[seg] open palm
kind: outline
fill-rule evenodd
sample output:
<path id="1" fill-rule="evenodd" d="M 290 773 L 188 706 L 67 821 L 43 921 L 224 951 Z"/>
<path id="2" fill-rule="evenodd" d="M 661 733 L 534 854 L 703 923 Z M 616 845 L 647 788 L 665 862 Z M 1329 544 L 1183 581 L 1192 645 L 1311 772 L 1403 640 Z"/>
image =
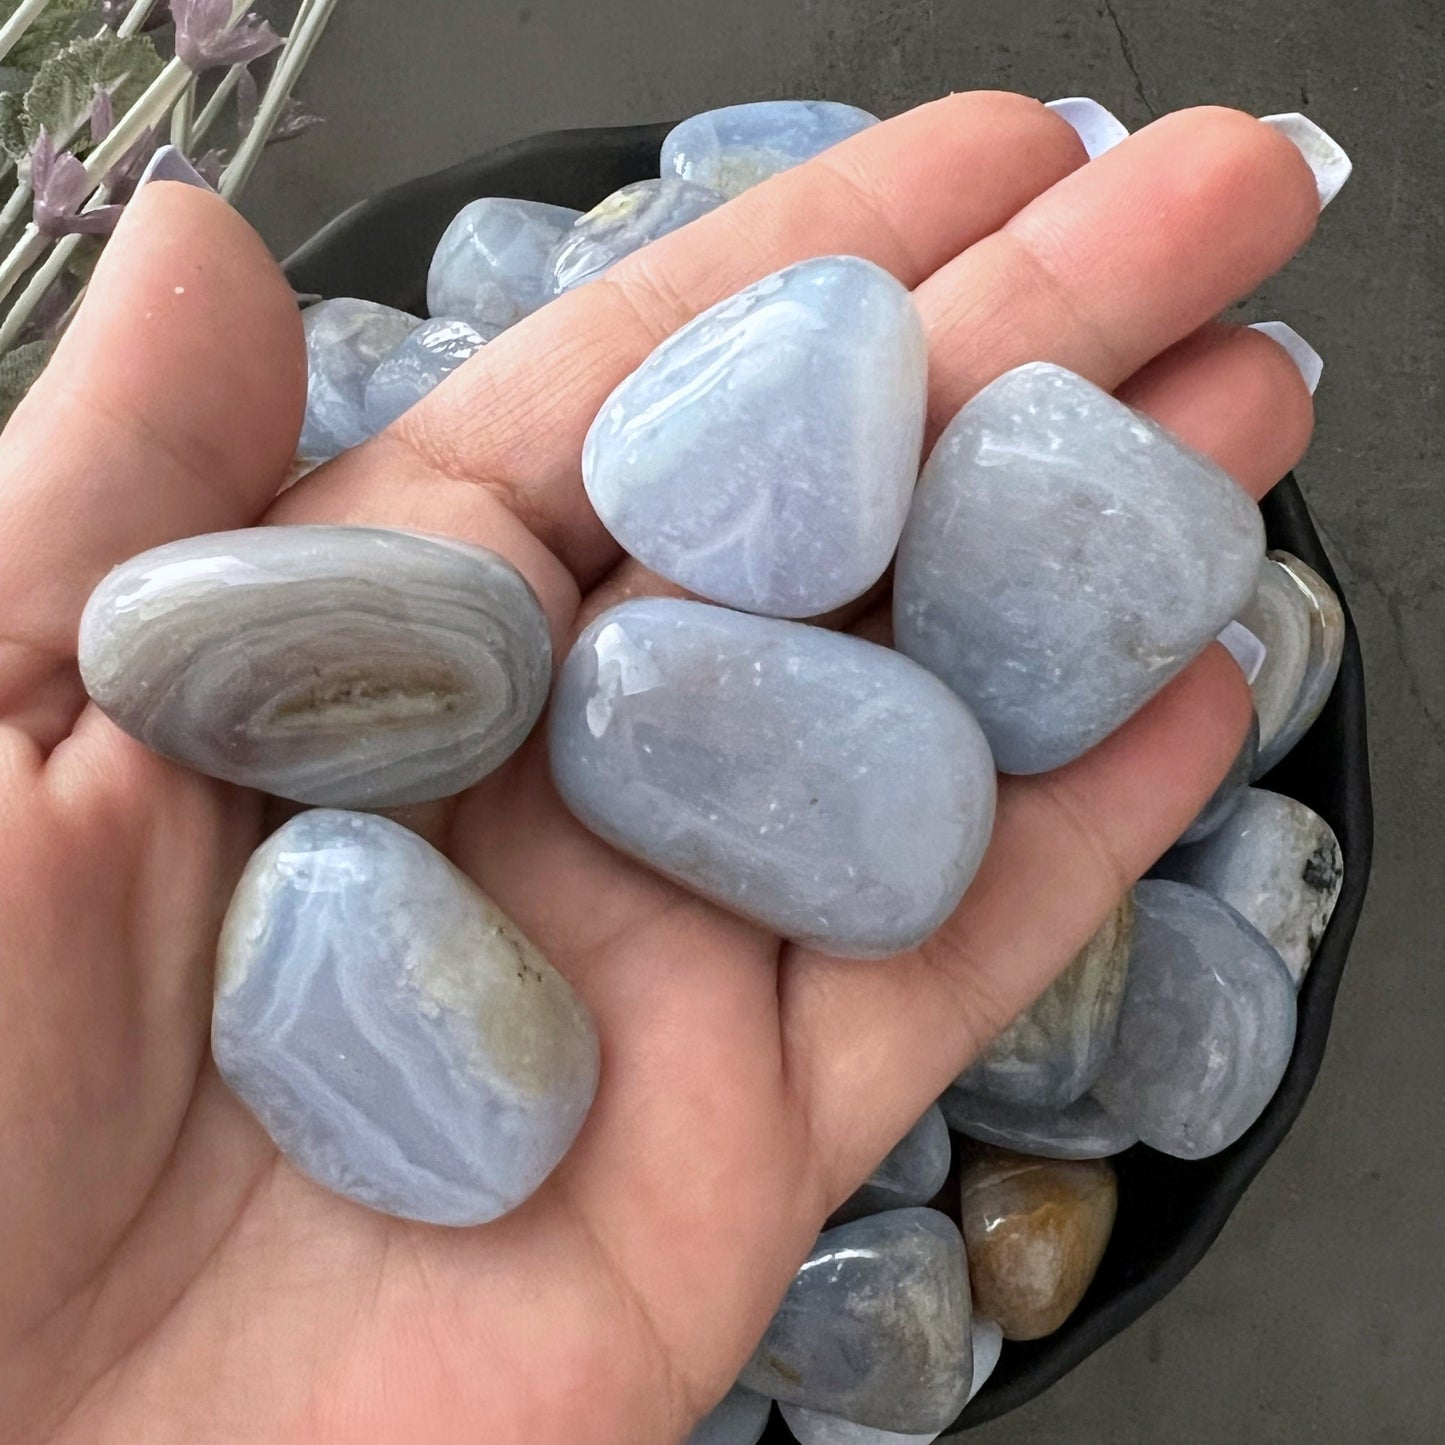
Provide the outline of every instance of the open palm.
<path id="1" fill-rule="evenodd" d="M 576 1148 L 530 1201 L 497 1223 L 459 1231 L 387 1219 L 329 1194 L 294 1171 L 220 1082 L 206 1054 L 211 968 L 218 923 L 243 862 L 264 833 L 263 800 L 153 758 L 84 702 L 73 659 L 78 615 L 90 590 L 115 562 L 172 538 L 261 522 L 354 522 L 450 535 L 501 551 L 527 576 L 547 610 L 558 651 L 599 606 L 661 584 L 619 553 L 589 508 L 578 475 L 581 437 L 610 389 L 689 316 L 763 274 L 811 254 L 862 254 L 912 286 L 931 338 L 931 435 L 984 383 L 1025 359 L 1061 362 L 1151 413 L 1259 495 L 1299 457 L 1312 425 L 1306 386 L 1274 341 L 1209 319 L 1285 262 L 1312 230 L 1318 207 L 1311 173 L 1288 140 L 1238 112 L 1202 109 L 1165 118 L 1092 164 L 1058 117 L 1018 95 L 955 95 L 872 129 L 652 246 L 494 341 L 391 430 L 280 495 L 305 401 L 300 327 L 290 291 L 253 232 L 218 198 L 168 183 L 148 186 L 127 211 L 74 326 L 0 443 L 0 1441 L 486 1443 L 490 1445 L 662 1445 L 679 1440 L 732 1382 L 822 1222 L 980 1047 L 1045 986 L 1208 795 L 1239 747 L 1250 703 L 1238 669 L 1214 646 L 1117 736 L 1057 774 L 1003 781 L 994 843 L 956 916 L 921 950 L 883 962 L 838 961 L 796 949 L 660 880 L 586 833 L 557 802 L 539 735 L 477 790 L 406 818 L 449 852 L 543 948 L 593 1009 L 604 1046 L 600 1093 Z"/>

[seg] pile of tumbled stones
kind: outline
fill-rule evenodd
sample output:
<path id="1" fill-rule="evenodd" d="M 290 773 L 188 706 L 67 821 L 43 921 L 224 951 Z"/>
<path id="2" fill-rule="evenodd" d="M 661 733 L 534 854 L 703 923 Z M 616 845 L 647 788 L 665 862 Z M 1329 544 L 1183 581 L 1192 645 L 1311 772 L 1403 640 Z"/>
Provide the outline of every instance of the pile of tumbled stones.
<path id="1" fill-rule="evenodd" d="M 982 1384 L 1005 1342 L 1054 1332 L 1084 1296 L 1109 1240 L 1118 1193 L 1109 1157 L 1139 1144 L 1191 1161 L 1230 1147 L 1261 1115 L 1291 1058 L 1296 994 L 1341 886 L 1341 853 L 1328 825 L 1296 800 L 1253 786 L 1308 730 L 1332 688 L 1343 648 L 1344 616 L 1329 586 L 1297 557 L 1265 551 L 1259 510 L 1217 467 L 1079 376 L 1039 362 L 1006 373 L 961 408 L 918 473 L 928 384 L 924 333 L 908 291 L 866 260 L 825 255 L 768 276 L 686 324 L 614 390 L 592 425 L 581 461 L 587 496 L 627 553 L 703 600 L 631 599 L 592 621 L 553 677 L 547 624 L 534 594 L 506 560 L 473 546 L 391 531 L 336 526 L 259 529 L 188 539 L 133 558 L 98 587 L 82 620 L 81 661 L 89 693 L 118 725 L 157 751 L 211 775 L 311 806 L 269 837 L 246 867 L 220 937 L 212 1044 L 219 1071 L 296 1166 L 335 1191 L 394 1215 L 456 1226 L 492 1220 L 529 1197 L 574 1142 L 596 1090 L 600 1054 L 592 1021 L 563 978 L 484 894 L 418 835 L 372 811 L 453 795 L 496 769 L 526 738 L 548 703 L 551 770 L 567 808 L 608 843 L 783 937 L 846 956 L 883 956 L 917 945 L 957 907 L 990 840 L 996 770 L 1028 775 L 1067 764 L 1113 732 L 1221 632 L 1250 669 L 1258 723 L 1217 796 L 1056 982 L 966 1071 L 831 1220 L 734 1390 L 692 1438 L 713 1445 L 756 1442 L 773 1399 L 803 1445 L 934 1439 Z M 301 456 L 314 464 L 384 427 L 502 329 L 758 181 L 875 122 L 850 106 L 781 101 L 704 113 L 667 135 L 660 178 L 629 185 L 586 214 L 505 197 L 472 201 L 445 230 L 430 270 L 428 322 L 363 300 L 325 300 L 305 312 L 311 386 Z M 893 563 L 893 649 L 804 622 L 866 594 Z M 960 1222 L 928 1206 L 951 1168 L 950 1128 L 962 1139 Z"/>

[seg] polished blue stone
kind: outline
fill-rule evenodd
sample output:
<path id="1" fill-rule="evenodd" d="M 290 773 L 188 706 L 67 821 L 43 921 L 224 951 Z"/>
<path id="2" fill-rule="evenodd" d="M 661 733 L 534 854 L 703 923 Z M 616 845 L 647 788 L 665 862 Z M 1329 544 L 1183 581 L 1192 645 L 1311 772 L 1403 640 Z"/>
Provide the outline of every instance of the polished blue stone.
<path id="1" fill-rule="evenodd" d="M 1089 1093 L 1062 1108 L 1036 1108 L 968 1093 L 955 1086 L 943 1094 L 939 1104 L 950 1128 L 970 1138 L 1023 1154 L 1060 1159 L 1088 1159 L 1110 1157 L 1139 1143 L 1137 1134 L 1112 1117 Z"/>
<path id="2" fill-rule="evenodd" d="M 947 1125 L 937 1104 L 928 1109 L 857 1190 L 830 1217 L 829 1224 L 833 1225 L 892 1209 L 925 1204 L 941 1189 L 947 1177 L 951 1159 L 951 1145 Z"/>
<path id="3" fill-rule="evenodd" d="M 712 1411 L 701 1420 L 684 1445 L 757 1445 L 767 1424 L 771 1410 L 771 1400 L 736 1385 Z"/>
<path id="4" fill-rule="evenodd" d="M 434 319 L 421 323 L 373 370 L 364 391 L 364 412 L 367 426 L 374 432 L 381 431 L 422 399 L 482 346 L 486 338 L 468 322 L 451 319 Z"/>

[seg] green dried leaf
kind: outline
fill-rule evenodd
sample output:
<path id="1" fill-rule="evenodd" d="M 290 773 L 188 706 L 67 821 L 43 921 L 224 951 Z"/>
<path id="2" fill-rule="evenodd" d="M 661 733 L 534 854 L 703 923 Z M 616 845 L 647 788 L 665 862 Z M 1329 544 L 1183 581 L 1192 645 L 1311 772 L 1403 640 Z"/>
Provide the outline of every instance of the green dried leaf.
<path id="1" fill-rule="evenodd" d="M 112 91 L 116 115 L 123 114 L 161 70 L 163 62 L 150 38 L 143 34 L 122 38 L 109 31 L 72 42 L 42 65 L 24 99 L 24 131 L 27 147 L 34 142 L 41 125 L 57 136 L 67 135 L 88 113 L 97 86 Z M 87 147 L 88 139 L 82 132 L 73 148 L 79 153 Z"/>
<path id="2" fill-rule="evenodd" d="M 82 21 L 94 26 L 95 7 L 92 0 L 51 0 L 46 8 L 30 25 L 6 58 L 8 64 L 33 72 L 41 67 L 47 58 L 73 38 Z M 0 0 L 0 21 L 7 20 L 19 4 L 19 0 Z"/>
<path id="3" fill-rule="evenodd" d="M 54 339 L 42 339 L 19 346 L 0 357 L 0 427 L 5 424 L 14 410 L 46 365 L 56 346 Z"/>
<path id="4" fill-rule="evenodd" d="M 16 92 L 0 93 L 0 148 L 11 158 L 18 161 L 28 155 L 29 145 L 26 135 L 24 96 Z"/>

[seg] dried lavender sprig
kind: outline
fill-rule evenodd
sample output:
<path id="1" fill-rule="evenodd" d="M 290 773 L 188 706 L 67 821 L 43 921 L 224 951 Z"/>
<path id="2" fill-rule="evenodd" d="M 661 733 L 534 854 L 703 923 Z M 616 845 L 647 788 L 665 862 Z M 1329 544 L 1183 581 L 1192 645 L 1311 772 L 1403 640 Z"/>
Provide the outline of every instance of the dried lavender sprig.
<path id="1" fill-rule="evenodd" d="M 43 12 L 49 4 L 51 0 L 21 0 L 12 14 L 0 27 L 0 61 L 18 43 L 30 26 Z"/>
<path id="2" fill-rule="evenodd" d="M 56 243 L 42 265 L 37 268 L 30 280 L 0 324 L 0 354 L 9 349 L 17 339 L 26 323 L 48 291 L 65 271 L 71 256 L 82 240 L 79 233 L 65 236 Z M 104 198 L 109 193 L 103 188 L 96 193 L 97 198 Z"/>

